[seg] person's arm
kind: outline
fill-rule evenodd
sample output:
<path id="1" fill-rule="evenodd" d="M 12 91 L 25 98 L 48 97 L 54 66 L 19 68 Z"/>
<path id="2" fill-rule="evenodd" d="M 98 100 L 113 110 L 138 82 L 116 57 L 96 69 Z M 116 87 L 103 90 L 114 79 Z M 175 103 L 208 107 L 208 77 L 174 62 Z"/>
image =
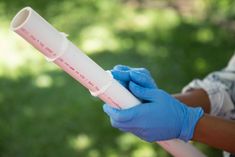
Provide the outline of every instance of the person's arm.
<path id="1" fill-rule="evenodd" d="M 235 122 L 231 120 L 226 120 L 218 117 L 207 115 L 209 114 L 205 114 L 198 122 L 196 126 L 193 138 L 193 140 L 201 142 L 217 148 L 222 149 L 235 154 Z"/>
<path id="2" fill-rule="evenodd" d="M 208 114 L 210 111 L 210 102 L 206 92 L 200 89 L 198 90 L 192 90 L 182 94 L 176 94 L 174 98 L 166 92 L 158 88 L 149 71 L 143 68 L 132 68 L 125 66 L 115 66 L 113 70 L 111 71 L 115 79 L 119 81 L 123 86 L 130 90 L 132 94 L 142 101 L 142 103 L 132 108 L 121 110 L 113 108 L 106 104 L 102 107 L 110 118 L 112 126 L 126 132 L 132 133 L 144 140 L 150 142 L 166 140 L 177 138 L 185 141 L 192 140 L 199 141 L 230 152 L 235 153 L 235 122 L 214 117 L 204 114 L 203 108 Z M 187 107 L 192 106 L 194 107 Z"/>
<path id="3" fill-rule="evenodd" d="M 207 114 L 205 114 L 198 122 L 196 126 L 195 131 L 193 136 L 193 140 L 201 142 L 217 148 L 223 149 L 229 152 L 234 153 L 235 153 L 235 122 L 231 120 L 227 120 L 217 117 L 211 116 Z M 204 90 L 200 89 L 196 89 L 198 90 L 192 90 L 182 94 L 174 94 L 174 97 L 179 100 L 185 104 L 190 106 L 195 107 L 199 106 L 203 108 L 205 112 L 209 113 L 210 109 L 210 102 L 207 94 Z"/>

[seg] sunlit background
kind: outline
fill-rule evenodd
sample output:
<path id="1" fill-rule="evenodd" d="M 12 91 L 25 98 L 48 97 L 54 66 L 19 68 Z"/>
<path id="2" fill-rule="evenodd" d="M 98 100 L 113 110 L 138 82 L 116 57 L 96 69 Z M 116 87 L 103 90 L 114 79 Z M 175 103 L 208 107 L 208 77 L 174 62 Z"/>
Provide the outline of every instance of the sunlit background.
<path id="1" fill-rule="evenodd" d="M 69 34 L 69 39 L 105 69 L 110 69 L 117 64 L 124 64 L 137 67 L 145 67 L 149 69 L 160 87 L 171 93 L 180 92 L 183 86 L 194 78 L 202 78 L 210 72 L 223 68 L 233 53 L 235 46 L 235 0 L 229 0 L 106 0 L 4 0 L 0 0 L 0 157 L 50 157 L 54 156 L 61 157 L 152 157 L 166 157 L 170 156 L 156 144 L 150 144 L 142 141 L 130 134 L 120 132 L 110 126 L 108 118 L 102 111 L 102 102 L 89 94 L 86 89 L 53 64 L 47 62 L 43 56 L 17 35 L 9 30 L 9 23 L 18 10 L 26 6 L 31 6 L 59 30 Z M 196 143 L 197 147 L 209 156 L 222 157 L 221 151 Z"/>

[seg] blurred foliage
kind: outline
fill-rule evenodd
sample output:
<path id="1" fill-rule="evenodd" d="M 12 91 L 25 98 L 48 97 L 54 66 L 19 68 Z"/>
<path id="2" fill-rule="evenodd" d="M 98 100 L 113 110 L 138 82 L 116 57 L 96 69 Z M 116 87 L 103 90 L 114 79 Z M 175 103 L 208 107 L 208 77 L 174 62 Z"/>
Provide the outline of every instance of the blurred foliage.
<path id="1" fill-rule="evenodd" d="M 34 49 L 21 39 L 8 31 L 10 21 L 18 10 L 26 6 L 31 6 L 58 29 L 69 34 L 69 38 L 100 65 L 106 69 L 110 69 L 117 64 L 124 64 L 137 67 L 146 67 L 151 71 L 159 86 L 170 92 L 178 92 L 191 80 L 197 77 L 202 78 L 208 73 L 223 68 L 233 53 L 234 49 L 235 15 L 235 1 L 231 0 L 122 0 L 72 0 L 68 1 L 62 0 L 0 0 L 0 132 L 0 156 L 7 157 L 33 157 L 52 156 L 63 157 L 67 156 L 106 157 L 136 157 L 171 156 L 155 144 L 146 143 L 131 135 L 120 132 L 110 126 L 109 121 L 101 109 L 102 102 L 93 97 L 69 76 L 50 63 L 46 62 Z M 222 156 L 222 152 L 199 143 L 195 144 L 209 156 L 217 157 Z"/>

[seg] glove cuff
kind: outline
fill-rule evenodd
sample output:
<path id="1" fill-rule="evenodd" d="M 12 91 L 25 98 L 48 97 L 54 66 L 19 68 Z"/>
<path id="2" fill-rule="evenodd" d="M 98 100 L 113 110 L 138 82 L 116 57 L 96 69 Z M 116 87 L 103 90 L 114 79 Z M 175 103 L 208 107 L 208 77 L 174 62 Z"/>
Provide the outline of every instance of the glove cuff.
<path id="1" fill-rule="evenodd" d="M 194 134 L 195 127 L 199 119 L 203 116 L 204 112 L 202 108 L 200 107 L 192 108 L 194 107 L 186 107 L 185 111 L 186 113 L 185 115 L 183 124 L 179 138 L 180 139 L 185 141 L 186 142 L 187 142 L 193 138 L 193 134 Z"/>

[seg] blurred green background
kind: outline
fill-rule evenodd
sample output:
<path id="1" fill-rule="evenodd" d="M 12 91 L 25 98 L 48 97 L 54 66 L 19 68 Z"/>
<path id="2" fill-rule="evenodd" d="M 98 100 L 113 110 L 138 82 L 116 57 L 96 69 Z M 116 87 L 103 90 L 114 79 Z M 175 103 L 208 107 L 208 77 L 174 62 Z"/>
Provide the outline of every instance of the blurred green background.
<path id="1" fill-rule="evenodd" d="M 117 64 L 124 64 L 137 67 L 146 67 L 151 71 L 159 86 L 171 93 L 180 92 L 183 86 L 194 78 L 202 78 L 210 72 L 223 68 L 234 52 L 235 12 L 235 0 L 229 0 L 106 0 L 0 0 L 0 156 L 5 157 L 64 157 L 68 156 L 73 157 L 77 156 L 88 157 L 165 157 L 170 156 L 156 144 L 150 144 L 142 141 L 130 134 L 122 133 L 110 126 L 108 117 L 102 112 L 102 102 L 91 96 L 87 90 L 60 69 L 53 64 L 45 61 L 44 57 L 27 43 L 9 30 L 9 23 L 18 10 L 26 6 L 31 6 L 59 30 L 69 34 L 69 38 L 101 66 L 106 69 L 110 69 Z M 222 157 L 222 152 L 204 145 L 196 143 L 196 145 L 209 156 Z"/>

